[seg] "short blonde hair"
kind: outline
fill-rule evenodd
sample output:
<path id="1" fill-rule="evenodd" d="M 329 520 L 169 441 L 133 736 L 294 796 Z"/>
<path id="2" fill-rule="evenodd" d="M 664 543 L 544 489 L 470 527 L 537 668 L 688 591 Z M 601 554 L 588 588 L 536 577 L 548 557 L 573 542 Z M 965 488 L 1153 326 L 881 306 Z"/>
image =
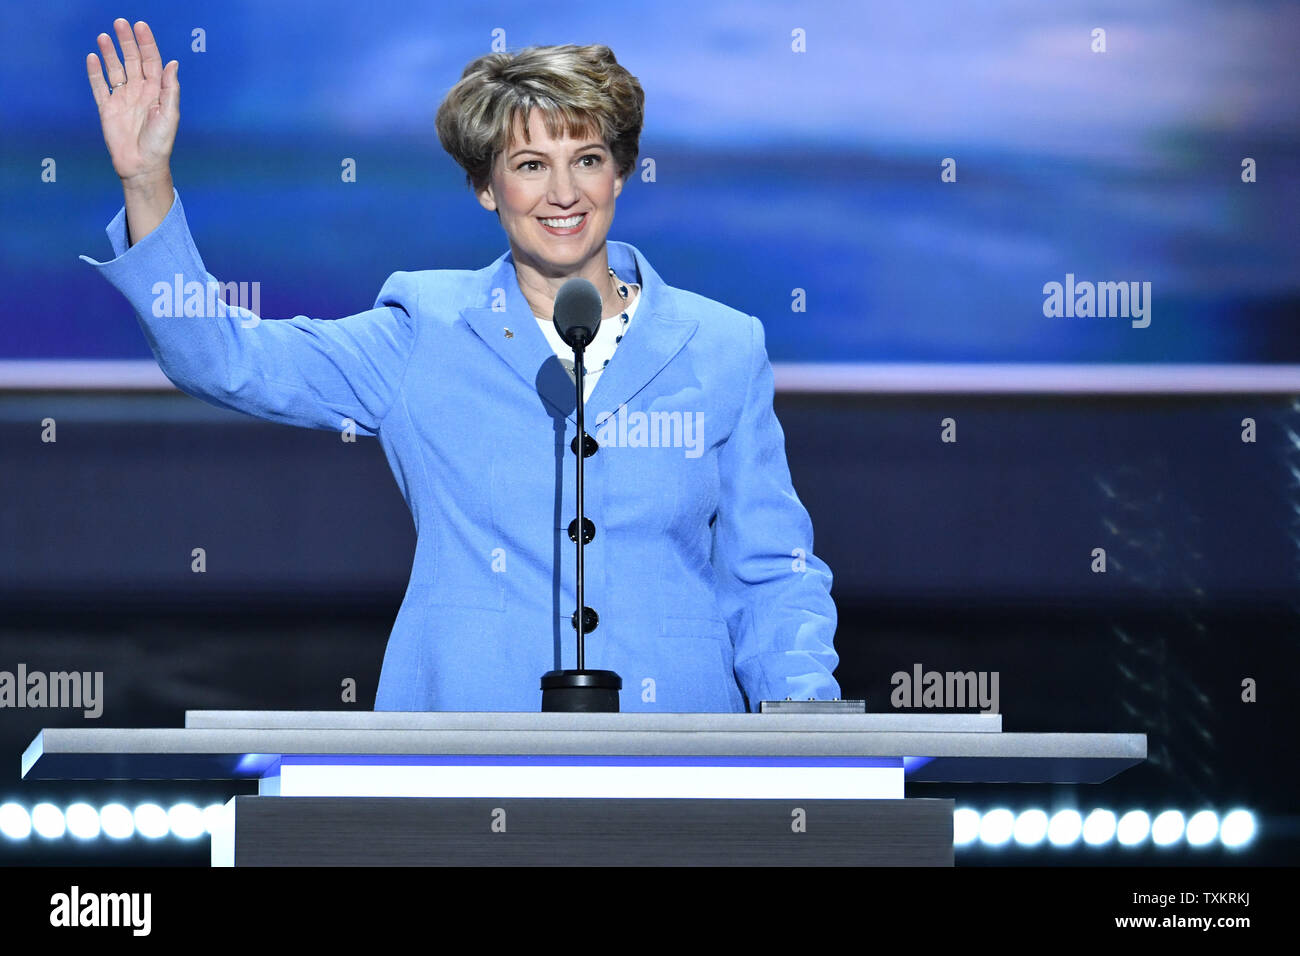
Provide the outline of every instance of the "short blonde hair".
<path id="1" fill-rule="evenodd" d="M 597 135 L 610 150 L 619 175 L 626 178 L 635 166 L 644 111 L 644 93 L 638 80 L 617 62 L 611 49 L 605 45 L 567 46 L 531 46 L 514 53 L 489 53 L 472 61 L 438 107 L 435 124 L 442 146 L 466 172 L 466 182 L 476 194 L 487 186 L 497 156 L 509 148 L 516 115 L 522 120 L 525 142 L 532 108 L 541 109 L 547 131 L 551 137 Z"/>

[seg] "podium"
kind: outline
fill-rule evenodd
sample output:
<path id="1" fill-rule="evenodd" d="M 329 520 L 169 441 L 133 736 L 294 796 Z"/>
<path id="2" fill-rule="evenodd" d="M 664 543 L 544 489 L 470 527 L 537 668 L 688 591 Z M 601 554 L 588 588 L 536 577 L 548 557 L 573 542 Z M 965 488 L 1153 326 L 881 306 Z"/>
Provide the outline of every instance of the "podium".
<path id="1" fill-rule="evenodd" d="M 1144 734 L 1003 733 L 1000 714 L 793 714 L 188 711 L 182 729 L 49 728 L 41 731 L 22 756 L 23 779 L 257 780 L 259 794 L 231 798 L 211 836 L 213 866 L 306 865 L 953 865 L 953 800 L 906 797 L 909 782 L 1027 782 L 1100 783 L 1147 757 Z"/>

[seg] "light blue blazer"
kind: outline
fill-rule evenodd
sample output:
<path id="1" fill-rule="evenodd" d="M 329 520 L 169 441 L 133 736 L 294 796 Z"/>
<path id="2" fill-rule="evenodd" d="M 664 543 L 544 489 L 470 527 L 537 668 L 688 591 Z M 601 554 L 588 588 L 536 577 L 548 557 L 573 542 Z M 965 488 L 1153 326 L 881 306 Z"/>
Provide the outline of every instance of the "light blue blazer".
<path id="1" fill-rule="evenodd" d="M 179 389 L 206 402 L 279 423 L 377 436 L 415 521 L 418 540 L 407 589 L 387 646 L 375 703 L 376 710 L 539 711 L 542 673 L 575 665 L 575 545 L 567 532 L 575 513 L 575 391 L 520 291 L 510 251 L 483 269 L 394 272 L 371 310 L 343 318 L 260 320 L 249 311 L 220 305 L 206 317 L 205 284 L 216 282 L 201 263 L 178 197 L 158 229 L 128 249 L 123 209 L 106 228 L 116 257 L 103 263 L 81 256 L 130 300 L 161 369 Z M 791 484 L 781 428 L 773 410 L 773 377 L 759 320 L 694 293 L 668 286 L 633 245 L 609 240 L 608 261 L 620 276 L 640 283 L 642 299 L 623 340 L 586 402 L 586 430 L 600 445 L 585 464 L 585 511 L 596 532 L 585 550 L 586 603 L 600 619 L 586 641 L 586 666 L 621 674 L 623 712 L 744 712 L 765 699 L 836 698 L 832 573 L 814 553 L 811 522 Z M 175 315 L 177 275 L 184 282 L 189 315 Z"/>

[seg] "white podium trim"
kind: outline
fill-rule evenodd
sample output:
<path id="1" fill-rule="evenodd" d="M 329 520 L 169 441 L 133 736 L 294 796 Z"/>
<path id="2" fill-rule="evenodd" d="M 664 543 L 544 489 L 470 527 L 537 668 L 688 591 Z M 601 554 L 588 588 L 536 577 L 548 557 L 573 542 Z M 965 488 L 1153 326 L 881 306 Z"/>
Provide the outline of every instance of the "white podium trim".
<path id="1" fill-rule="evenodd" d="M 866 765 L 819 766 L 814 764 L 772 766 L 712 765 L 701 763 L 675 765 L 658 762 L 652 764 L 546 763 L 491 764 L 442 762 L 430 765 L 404 764 L 286 763 L 258 783 L 260 796 L 538 798 L 793 799 L 900 799 L 904 797 L 904 772 L 901 759 L 896 766 Z"/>

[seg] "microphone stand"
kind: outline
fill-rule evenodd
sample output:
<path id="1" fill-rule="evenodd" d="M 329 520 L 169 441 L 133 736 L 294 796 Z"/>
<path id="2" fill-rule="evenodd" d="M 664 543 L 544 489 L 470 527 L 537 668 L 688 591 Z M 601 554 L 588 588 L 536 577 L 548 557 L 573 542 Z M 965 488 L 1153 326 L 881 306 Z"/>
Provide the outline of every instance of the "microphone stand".
<path id="1" fill-rule="evenodd" d="M 585 670 L 585 632 L 587 628 L 587 620 L 584 589 L 585 580 L 584 549 L 586 537 L 584 499 L 584 466 L 586 449 L 584 385 L 585 366 L 584 362 L 585 344 L 581 342 L 575 349 L 575 382 L 577 390 L 576 417 L 577 440 L 576 461 L 576 507 L 578 524 L 576 538 L 576 591 L 577 615 L 582 621 L 577 625 L 576 666 L 579 671 Z"/>
<path id="2" fill-rule="evenodd" d="M 584 410 L 584 353 L 587 340 L 585 330 L 570 343 L 575 355 L 576 417 L 577 436 L 576 441 L 576 589 L 577 609 L 574 613 L 573 624 L 577 632 L 576 670 L 561 669 L 548 672 L 541 678 L 542 698 L 542 711 L 579 712 L 618 712 L 621 677 L 611 670 L 585 670 L 585 631 L 594 630 L 598 623 L 598 616 L 585 605 L 585 587 L 584 546 L 587 536 L 584 503 L 584 465 L 586 454 L 586 440 Z"/>

